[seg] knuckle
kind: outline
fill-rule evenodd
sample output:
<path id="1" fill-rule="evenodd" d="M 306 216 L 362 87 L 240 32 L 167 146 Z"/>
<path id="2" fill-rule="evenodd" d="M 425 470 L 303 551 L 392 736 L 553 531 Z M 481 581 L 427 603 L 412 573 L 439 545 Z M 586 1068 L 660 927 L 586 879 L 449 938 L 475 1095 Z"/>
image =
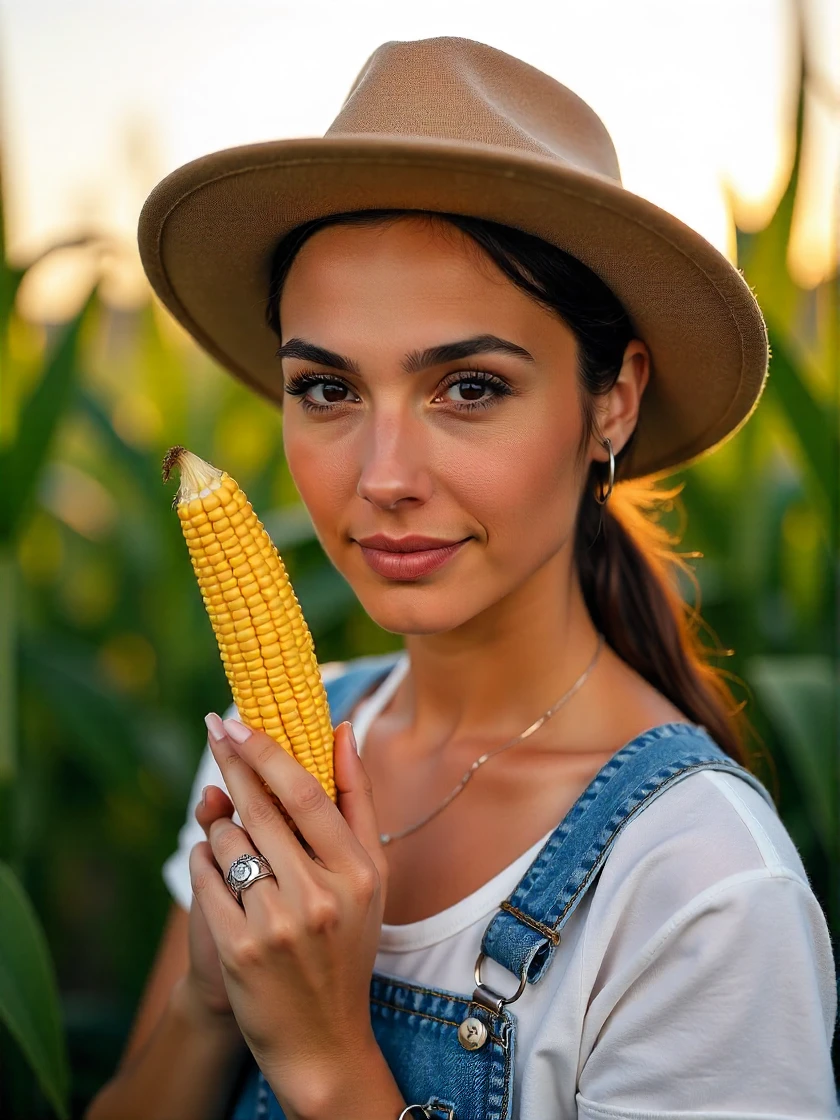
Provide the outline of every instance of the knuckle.
<path id="1" fill-rule="evenodd" d="M 256 752 L 256 761 L 260 763 L 266 763 L 275 756 L 278 749 L 277 743 L 269 737 L 265 735 L 265 740 Z"/>
<path id="2" fill-rule="evenodd" d="M 232 975 L 238 976 L 248 972 L 261 964 L 263 957 L 263 951 L 260 943 L 249 936 L 230 944 L 227 949 L 227 959 L 224 965 Z"/>
<path id="3" fill-rule="evenodd" d="M 205 871 L 201 870 L 192 872 L 192 889 L 196 895 L 200 894 L 210 886 L 210 875 Z"/>
<path id="4" fill-rule="evenodd" d="M 380 888 L 380 877 L 376 868 L 372 863 L 361 868 L 356 874 L 354 878 L 354 886 L 356 897 L 366 901 L 370 901 L 376 896 L 377 892 Z"/>
<path id="5" fill-rule="evenodd" d="M 265 933 L 265 940 L 269 949 L 275 952 L 288 950 L 298 941 L 299 935 L 297 928 L 287 917 L 277 917 L 273 918 Z"/>
<path id="6" fill-rule="evenodd" d="M 314 776 L 306 775 L 307 776 L 296 779 L 289 792 L 289 798 L 292 806 L 302 812 L 312 812 L 322 806 L 325 795 L 320 783 Z"/>
<path id="7" fill-rule="evenodd" d="M 230 856 L 237 855 L 242 853 L 243 845 L 241 834 L 239 829 L 235 826 L 230 826 L 229 824 L 216 830 L 214 837 L 214 845 L 216 850 L 224 856 Z"/>
<path id="8" fill-rule="evenodd" d="M 248 803 L 246 810 L 248 820 L 256 825 L 263 826 L 275 823 L 277 818 L 278 809 L 265 797 L 255 797 L 252 801 Z"/>
<path id="9" fill-rule="evenodd" d="M 330 931 L 338 925 L 340 918 L 340 912 L 337 898 L 333 894 L 323 891 L 312 895 L 307 901 L 305 908 L 305 922 L 307 931 L 311 933 L 321 933 Z"/>

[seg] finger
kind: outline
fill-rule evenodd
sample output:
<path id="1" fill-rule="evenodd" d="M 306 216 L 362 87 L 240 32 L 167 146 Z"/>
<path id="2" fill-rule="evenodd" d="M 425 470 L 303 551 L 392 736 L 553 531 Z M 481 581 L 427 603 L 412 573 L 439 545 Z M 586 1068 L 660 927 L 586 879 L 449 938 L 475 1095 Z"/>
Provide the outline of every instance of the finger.
<path id="1" fill-rule="evenodd" d="M 387 868 L 375 810 L 372 784 L 361 759 L 351 723 L 345 720 L 335 730 L 335 757 L 336 771 L 335 778 L 338 791 L 338 805 L 345 820 L 384 878 Z"/>
<path id="2" fill-rule="evenodd" d="M 189 855 L 189 870 L 193 893 L 218 949 L 222 942 L 228 943 L 244 930 L 246 922 L 245 913 L 233 897 L 214 861 L 211 845 L 207 840 L 194 844 Z"/>
<path id="3" fill-rule="evenodd" d="M 226 887 L 231 893 L 231 898 L 236 901 L 231 889 L 227 883 L 227 877 L 233 864 L 236 863 L 243 868 L 243 874 L 248 877 L 247 873 L 263 873 L 265 869 L 253 858 L 258 854 L 246 831 L 226 817 L 220 817 L 211 824 L 208 835 L 212 853 L 221 871 L 222 878 Z M 268 898 L 277 892 L 277 880 L 270 875 L 256 881 L 239 892 L 239 898 L 245 907 L 246 914 L 252 906 L 262 912 Z"/>
<path id="4" fill-rule="evenodd" d="M 237 720 L 229 719 L 223 725 L 231 745 L 252 770 L 263 779 L 283 804 L 303 838 L 327 869 L 345 873 L 355 871 L 366 858 L 363 848 L 339 810 L 326 793 L 317 777 L 262 731 L 247 728 Z M 236 792 L 225 772 L 225 780 L 238 806 L 245 826 L 264 852 L 261 840 L 246 817 L 249 807 L 240 805 Z M 306 854 L 301 844 L 296 841 L 297 854 L 294 858 L 297 865 Z M 291 829 L 282 821 L 287 836 L 294 839 Z M 231 782 L 236 775 L 231 773 Z"/>
<path id="5" fill-rule="evenodd" d="M 194 812 L 195 819 L 204 830 L 206 836 L 212 822 L 222 816 L 232 818 L 236 810 L 229 796 L 216 785 L 207 785 L 203 791 L 203 796 L 196 806 Z"/>
<path id="6" fill-rule="evenodd" d="M 213 712 L 206 717 L 210 748 L 243 825 L 258 850 L 275 866 L 284 868 L 284 882 L 288 882 L 290 873 L 297 883 L 302 883 L 311 870 L 311 860 L 263 785 L 260 774 L 243 755 L 238 744 L 228 736 L 226 724 Z M 282 756 L 294 777 L 315 783 L 325 800 L 329 802 L 316 779 L 298 762 L 264 732 L 257 731 L 252 734 L 272 751 Z M 268 785 L 286 805 L 288 795 L 269 781 Z M 251 731 L 236 721 L 225 721 L 236 724 L 242 731 Z"/>

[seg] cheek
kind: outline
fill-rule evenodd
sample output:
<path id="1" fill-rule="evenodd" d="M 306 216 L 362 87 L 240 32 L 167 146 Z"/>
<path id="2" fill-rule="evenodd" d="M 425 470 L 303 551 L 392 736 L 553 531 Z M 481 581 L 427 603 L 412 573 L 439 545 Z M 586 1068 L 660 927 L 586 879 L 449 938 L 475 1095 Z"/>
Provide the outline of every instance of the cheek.
<path id="1" fill-rule="evenodd" d="M 459 454 L 448 461 L 445 476 L 458 501 L 485 529 L 492 543 L 520 550 L 523 542 L 555 542 L 569 530 L 576 508 L 578 483 L 575 472 L 575 456 L 579 434 L 579 419 L 571 413 L 560 419 L 556 412 L 542 409 L 532 414 L 527 428 L 496 432 L 492 441 L 485 446 L 459 450 Z"/>
<path id="2" fill-rule="evenodd" d="M 298 426 L 293 419 L 287 423 L 284 417 L 283 438 L 285 457 L 290 473 L 302 500 L 319 526 L 335 525 L 338 519 L 333 516 L 335 509 L 345 509 L 355 493 L 357 480 L 357 466 L 347 451 L 347 447 L 337 440 L 313 438 L 313 431 L 302 425 Z M 328 433 L 326 424 L 320 431 Z"/>

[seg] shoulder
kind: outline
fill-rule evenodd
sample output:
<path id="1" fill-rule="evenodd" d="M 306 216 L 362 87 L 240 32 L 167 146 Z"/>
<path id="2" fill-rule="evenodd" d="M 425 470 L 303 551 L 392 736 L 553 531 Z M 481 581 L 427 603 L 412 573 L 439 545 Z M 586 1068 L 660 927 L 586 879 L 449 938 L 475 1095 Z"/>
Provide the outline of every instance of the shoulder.
<path id="1" fill-rule="evenodd" d="M 749 781 L 731 771 L 707 768 L 692 773 L 673 783 L 642 812 L 629 821 L 616 843 L 633 860 L 652 857 L 669 865 L 673 863 L 695 867 L 708 880 L 747 870 L 784 868 L 808 880 L 798 852 L 776 810 Z"/>
<path id="2" fill-rule="evenodd" d="M 774 810 L 752 786 L 731 772 L 701 770 L 678 781 L 631 820 L 617 838 L 592 897 L 583 932 L 580 984 L 585 999 L 580 1050 L 583 1062 L 577 1098 L 581 1117 L 700 1117 L 837 1115 L 831 1061 L 831 1041 L 837 1014 L 836 970 L 827 922 L 791 840 Z"/>
<path id="3" fill-rule="evenodd" d="M 776 878 L 793 880 L 803 892 L 787 892 L 803 901 L 809 896 L 817 906 L 801 857 L 774 807 L 749 783 L 731 772 L 706 769 L 689 775 L 669 787 L 622 828 L 605 863 L 591 903 L 590 921 L 629 948 L 631 944 L 637 949 L 664 926 L 673 925 L 684 911 L 718 904 L 726 890 L 743 895 L 759 882 Z"/>
<path id="4" fill-rule="evenodd" d="M 837 1011 L 835 961 L 825 914 L 811 887 L 799 853 L 776 811 L 752 785 L 730 772 L 701 769 L 671 786 L 624 827 L 608 856 L 592 896 L 585 923 L 585 965 L 591 1002 L 599 1009 L 592 1021 L 601 1023 L 630 992 L 644 1001 L 653 986 L 667 991 L 668 1005 L 686 1001 L 695 1009 L 734 1003 L 754 1003 L 767 986 L 767 977 L 784 974 L 799 994 L 792 999 L 791 1019 L 814 1016 L 813 1031 L 831 1030 Z"/>

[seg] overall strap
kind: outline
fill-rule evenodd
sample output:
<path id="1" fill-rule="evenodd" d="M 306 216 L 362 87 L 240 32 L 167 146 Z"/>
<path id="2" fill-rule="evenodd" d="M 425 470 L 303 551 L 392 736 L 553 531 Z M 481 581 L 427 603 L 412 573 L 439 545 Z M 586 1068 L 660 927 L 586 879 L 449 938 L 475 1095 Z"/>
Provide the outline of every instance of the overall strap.
<path id="1" fill-rule="evenodd" d="M 372 655 L 356 658 L 349 662 L 346 671 L 325 684 L 325 688 L 333 727 L 344 721 L 349 715 L 360 698 L 365 695 L 374 683 L 383 680 L 393 668 L 402 655 L 402 650 L 381 655 Z"/>
<path id="2" fill-rule="evenodd" d="M 480 950 L 520 978 L 520 990 L 541 978 L 560 942 L 560 931 L 596 879 L 618 835 L 630 820 L 672 785 L 700 769 L 713 769 L 735 773 L 755 788 L 776 812 L 771 795 L 754 775 L 725 753 L 701 725 L 673 722 L 648 730 L 622 748 L 606 763 L 567 814 L 485 930 Z"/>

